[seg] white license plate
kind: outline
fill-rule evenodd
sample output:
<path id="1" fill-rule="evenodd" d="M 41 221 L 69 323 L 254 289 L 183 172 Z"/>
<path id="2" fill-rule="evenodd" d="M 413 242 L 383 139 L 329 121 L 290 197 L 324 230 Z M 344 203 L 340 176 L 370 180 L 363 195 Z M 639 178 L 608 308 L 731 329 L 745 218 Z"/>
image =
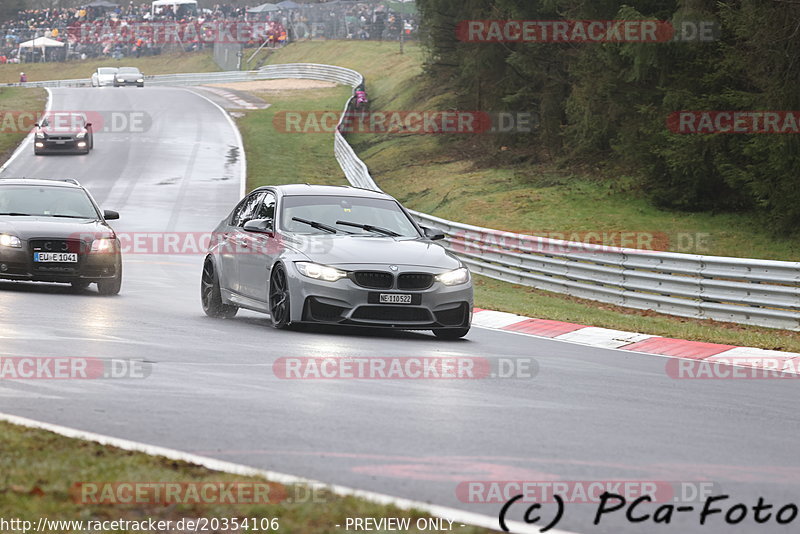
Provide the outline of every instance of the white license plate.
<path id="1" fill-rule="evenodd" d="M 38 252 L 34 252 L 34 262 L 47 262 L 70 263 L 78 263 L 77 253 L 58 253 Z"/>
<path id="2" fill-rule="evenodd" d="M 409 294 L 379 294 L 379 302 L 389 304 L 411 304 L 412 300 L 412 296 Z"/>
<path id="3" fill-rule="evenodd" d="M 56 140 L 55 143 L 61 145 L 66 144 L 66 141 L 64 140 Z"/>

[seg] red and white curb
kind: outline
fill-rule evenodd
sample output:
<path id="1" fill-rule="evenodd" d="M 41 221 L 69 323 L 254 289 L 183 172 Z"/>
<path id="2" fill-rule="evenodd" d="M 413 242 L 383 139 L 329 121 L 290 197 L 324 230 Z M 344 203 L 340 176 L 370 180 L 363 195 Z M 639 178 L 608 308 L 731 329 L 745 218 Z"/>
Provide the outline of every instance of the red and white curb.
<path id="1" fill-rule="evenodd" d="M 207 91 L 211 92 L 228 101 L 235 107 L 232 109 L 244 109 L 251 110 L 262 109 L 266 106 L 259 106 L 253 103 L 249 102 L 230 92 L 217 87 L 207 86 L 203 86 L 202 88 Z"/>
<path id="2" fill-rule="evenodd" d="M 742 367 L 754 367 L 789 374 L 800 375 L 800 353 L 787 352 L 729 345 L 668 338 L 652 335 L 588 326 L 565 322 L 530 318 L 509 313 L 474 308 L 473 326 L 511 332 L 519 334 L 570 342 L 601 348 L 622 350 L 642 354 L 649 354 L 681 359 L 699 360 Z"/>

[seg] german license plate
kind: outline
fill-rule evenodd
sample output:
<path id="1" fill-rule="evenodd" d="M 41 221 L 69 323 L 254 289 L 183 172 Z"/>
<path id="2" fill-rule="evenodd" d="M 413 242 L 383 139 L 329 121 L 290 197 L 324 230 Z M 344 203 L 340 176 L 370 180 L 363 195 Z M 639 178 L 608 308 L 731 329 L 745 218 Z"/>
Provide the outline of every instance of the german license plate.
<path id="1" fill-rule="evenodd" d="M 64 140 L 55 140 L 56 144 L 62 145 L 66 143 L 66 141 Z"/>
<path id="2" fill-rule="evenodd" d="M 412 304 L 412 295 L 408 294 L 383 294 L 383 293 L 379 295 L 379 302 L 383 304 Z"/>
<path id="3" fill-rule="evenodd" d="M 41 262 L 72 263 L 78 263 L 77 253 L 60 253 L 38 252 L 34 252 L 34 262 Z"/>

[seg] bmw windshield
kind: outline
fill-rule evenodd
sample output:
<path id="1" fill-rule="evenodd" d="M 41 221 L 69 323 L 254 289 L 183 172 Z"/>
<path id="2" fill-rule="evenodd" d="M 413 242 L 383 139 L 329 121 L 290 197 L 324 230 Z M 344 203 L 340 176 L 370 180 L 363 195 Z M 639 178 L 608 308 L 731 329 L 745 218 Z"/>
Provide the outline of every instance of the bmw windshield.
<path id="1" fill-rule="evenodd" d="M 337 234 L 348 235 L 395 237 L 421 237 L 412 221 L 394 200 L 348 196 L 306 195 L 284 196 L 281 217 L 281 229 L 292 233 L 328 235 L 334 233 L 329 229 L 335 229 Z"/>

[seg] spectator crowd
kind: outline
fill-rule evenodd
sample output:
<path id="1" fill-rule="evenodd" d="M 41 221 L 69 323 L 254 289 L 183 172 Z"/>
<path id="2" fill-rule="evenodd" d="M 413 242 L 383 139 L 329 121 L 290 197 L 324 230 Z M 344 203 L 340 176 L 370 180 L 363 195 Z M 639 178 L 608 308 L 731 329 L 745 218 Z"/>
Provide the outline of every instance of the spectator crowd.
<path id="1" fill-rule="evenodd" d="M 167 48 L 176 46 L 185 51 L 195 51 L 211 45 L 213 41 L 203 38 L 203 33 L 173 42 L 160 38 L 158 31 L 146 31 L 168 23 L 205 29 L 215 25 L 248 21 L 260 24 L 260 33 L 256 32 L 246 46 L 258 46 L 266 42 L 269 46 L 278 46 L 292 40 L 319 38 L 330 39 L 395 40 L 402 36 L 414 39 L 418 26 L 413 14 L 400 15 L 383 3 L 360 1 L 342 1 L 314 4 L 300 4 L 297 8 L 265 11 L 219 3 L 210 8 L 198 8 L 192 4 L 161 7 L 154 12 L 150 2 L 120 5 L 98 0 L 83 7 L 21 10 L 9 19 L 0 21 L 0 64 L 39 61 L 58 61 L 106 56 L 119 59 L 132 56 L 136 57 L 159 54 Z M 19 48 L 20 43 L 41 37 L 61 42 L 64 46 Z"/>

